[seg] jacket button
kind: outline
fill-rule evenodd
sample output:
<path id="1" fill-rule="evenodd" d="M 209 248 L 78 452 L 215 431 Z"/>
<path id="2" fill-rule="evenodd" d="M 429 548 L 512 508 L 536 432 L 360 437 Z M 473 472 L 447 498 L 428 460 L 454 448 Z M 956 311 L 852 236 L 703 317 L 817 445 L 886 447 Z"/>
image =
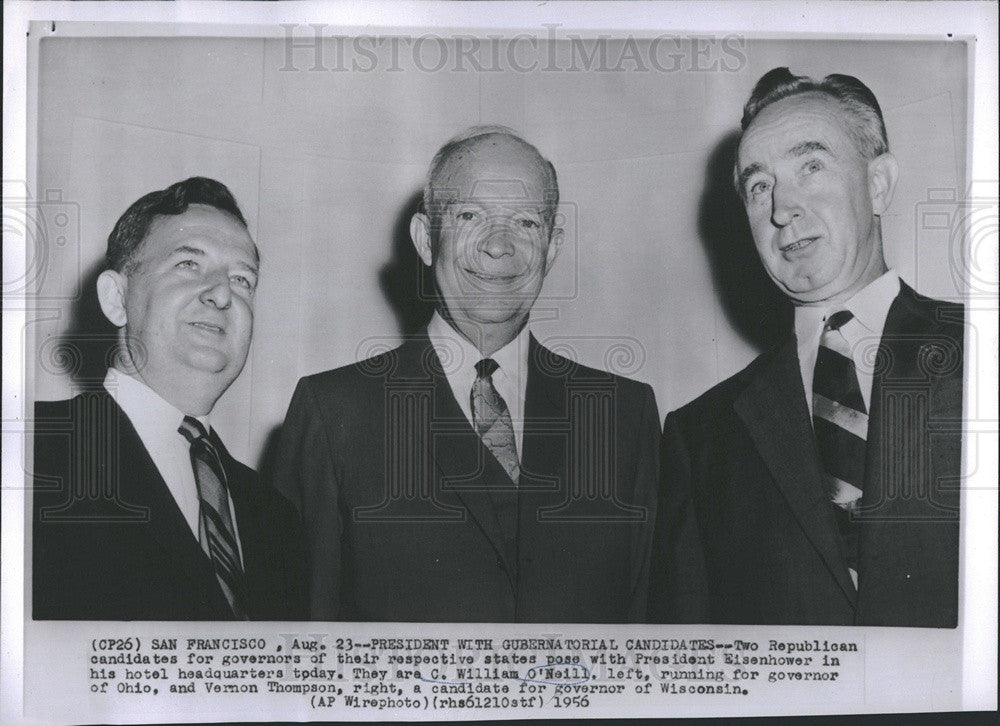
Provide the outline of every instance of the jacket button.
<path id="1" fill-rule="evenodd" d="M 497 567 L 503 569 L 503 563 L 501 559 L 502 558 L 497 557 L 496 559 L 496 563 Z"/>

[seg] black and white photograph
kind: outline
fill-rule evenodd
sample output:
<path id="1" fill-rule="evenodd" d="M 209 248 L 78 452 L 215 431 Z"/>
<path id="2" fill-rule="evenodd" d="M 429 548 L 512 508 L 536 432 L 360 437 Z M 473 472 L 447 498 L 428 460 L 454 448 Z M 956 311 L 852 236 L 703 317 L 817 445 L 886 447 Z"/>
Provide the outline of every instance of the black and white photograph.
<path id="1" fill-rule="evenodd" d="M 845 4 L 827 3 L 800 21 L 755 16 L 788 3 L 710 3 L 685 22 L 685 3 L 496 3 L 493 16 L 472 4 L 150 3 L 74 12 L 72 3 L 10 4 L 18 24 L 5 22 L 5 58 L 20 62 L 20 76 L 6 71 L 4 165 L 4 712 L 14 723 L 724 716 L 987 710 L 996 708 L 997 486 L 997 239 L 995 5 L 965 2 L 966 20 L 934 26 L 944 4 L 882 4 L 864 27 Z"/>

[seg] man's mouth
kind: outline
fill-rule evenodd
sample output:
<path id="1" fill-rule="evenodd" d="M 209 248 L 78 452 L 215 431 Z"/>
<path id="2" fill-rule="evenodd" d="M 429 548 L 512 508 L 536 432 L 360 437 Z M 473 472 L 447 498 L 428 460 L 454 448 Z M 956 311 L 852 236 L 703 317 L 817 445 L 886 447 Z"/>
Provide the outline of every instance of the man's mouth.
<path id="1" fill-rule="evenodd" d="M 784 245 L 780 246 L 779 250 L 783 253 L 795 252 L 806 248 L 818 239 L 818 237 L 803 237 Z"/>
<path id="2" fill-rule="evenodd" d="M 501 284 L 509 283 L 519 278 L 520 274 L 496 274 L 466 269 L 468 274 L 478 279 L 488 283 Z"/>
<path id="3" fill-rule="evenodd" d="M 224 328 L 218 325 L 206 322 L 196 321 L 188 324 L 200 330 L 219 335 L 224 334 Z"/>

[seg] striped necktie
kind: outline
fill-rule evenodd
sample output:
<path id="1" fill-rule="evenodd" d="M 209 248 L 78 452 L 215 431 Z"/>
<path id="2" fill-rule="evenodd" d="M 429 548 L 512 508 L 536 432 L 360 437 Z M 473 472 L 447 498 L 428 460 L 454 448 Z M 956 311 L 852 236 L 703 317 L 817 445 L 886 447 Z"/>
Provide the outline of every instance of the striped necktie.
<path id="1" fill-rule="evenodd" d="M 833 505 L 838 525 L 846 546 L 848 568 L 856 587 L 858 579 L 858 523 L 856 512 L 861 500 L 864 478 L 868 416 L 848 342 L 840 330 L 854 316 L 850 311 L 842 310 L 828 316 L 820 341 L 813 381 L 813 423 L 828 494 Z"/>
<path id="2" fill-rule="evenodd" d="M 477 377 L 473 384 L 470 395 L 475 430 L 516 485 L 519 479 L 519 463 L 512 420 L 506 403 L 495 387 L 491 377 L 500 366 L 492 358 L 485 358 L 475 364 Z"/>
<path id="3" fill-rule="evenodd" d="M 236 619 L 247 620 L 245 579 L 231 516 L 225 473 L 218 453 L 200 422 L 192 417 L 186 415 L 178 431 L 190 442 L 190 454 L 200 501 L 200 540 L 203 548 L 213 563 L 217 579 Z"/>

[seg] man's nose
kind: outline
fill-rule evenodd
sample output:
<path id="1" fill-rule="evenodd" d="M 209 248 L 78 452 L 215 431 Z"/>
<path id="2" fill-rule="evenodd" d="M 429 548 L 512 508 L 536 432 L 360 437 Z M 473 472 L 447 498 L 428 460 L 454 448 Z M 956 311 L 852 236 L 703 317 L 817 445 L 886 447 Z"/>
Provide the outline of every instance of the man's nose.
<path id="1" fill-rule="evenodd" d="M 203 304 L 212 305 L 218 309 L 223 310 L 230 307 L 232 300 L 232 292 L 228 276 L 222 272 L 211 275 L 206 281 L 205 287 L 200 294 L 199 298 Z"/>
<path id="2" fill-rule="evenodd" d="M 488 233 L 486 237 L 481 244 L 480 248 L 485 254 L 494 259 L 499 259 L 504 257 L 513 255 L 515 251 L 515 242 L 512 238 L 513 232 L 501 226 L 494 226 Z"/>
<path id="3" fill-rule="evenodd" d="M 780 183 L 775 181 L 772 191 L 772 221 L 776 227 L 785 227 L 801 216 L 802 212 L 798 191 L 792 184 L 785 182 Z"/>

